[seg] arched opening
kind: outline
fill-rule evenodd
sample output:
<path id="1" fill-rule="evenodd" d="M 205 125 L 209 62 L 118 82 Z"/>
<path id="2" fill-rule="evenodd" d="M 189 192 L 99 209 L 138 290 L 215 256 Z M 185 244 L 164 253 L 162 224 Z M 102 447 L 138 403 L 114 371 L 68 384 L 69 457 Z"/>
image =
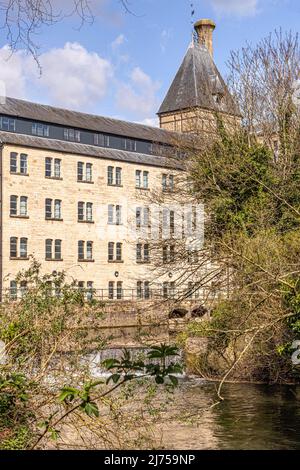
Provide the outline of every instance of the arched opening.
<path id="1" fill-rule="evenodd" d="M 200 318 L 204 316 L 204 315 L 208 313 L 207 307 L 206 309 L 203 305 L 200 305 L 192 310 L 191 315 L 192 318 Z"/>
<path id="2" fill-rule="evenodd" d="M 187 310 L 183 308 L 177 308 L 173 310 L 169 313 L 169 319 L 173 319 L 184 318 L 188 314 L 188 310 Z"/>

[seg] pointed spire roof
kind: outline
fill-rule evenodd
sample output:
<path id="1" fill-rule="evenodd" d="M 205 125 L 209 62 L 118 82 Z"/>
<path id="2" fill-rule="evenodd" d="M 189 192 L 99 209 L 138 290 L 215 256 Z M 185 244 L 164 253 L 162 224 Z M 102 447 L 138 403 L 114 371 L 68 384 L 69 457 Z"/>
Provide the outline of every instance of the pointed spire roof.
<path id="1" fill-rule="evenodd" d="M 158 112 L 160 114 L 178 111 L 196 107 L 236 115 L 240 115 L 238 108 L 235 103 L 206 46 L 193 41 L 190 45 L 183 61 L 163 102 Z"/>

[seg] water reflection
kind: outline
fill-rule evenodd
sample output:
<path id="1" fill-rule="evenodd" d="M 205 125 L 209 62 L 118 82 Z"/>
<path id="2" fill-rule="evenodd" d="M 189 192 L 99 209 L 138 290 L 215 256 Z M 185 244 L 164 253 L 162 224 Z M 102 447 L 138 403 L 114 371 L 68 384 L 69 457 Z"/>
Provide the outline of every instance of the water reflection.
<path id="1" fill-rule="evenodd" d="M 226 384 L 222 391 L 225 401 L 216 406 L 212 406 L 216 401 L 216 385 L 197 380 L 188 380 L 181 383 L 180 388 L 176 391 L 167 414 L 167 422 L 162 426 L 165 448 L 198 449 L 292 449 L 300 449 L 300 413 L 299 409 L 300 387 L 294 386 L 272 386 L 241 384 Z"/>

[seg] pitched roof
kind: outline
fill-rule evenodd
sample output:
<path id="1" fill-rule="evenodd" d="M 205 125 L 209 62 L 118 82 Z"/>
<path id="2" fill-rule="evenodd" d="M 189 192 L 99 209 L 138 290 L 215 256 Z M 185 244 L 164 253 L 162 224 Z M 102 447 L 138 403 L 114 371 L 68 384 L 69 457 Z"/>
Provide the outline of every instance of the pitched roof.
<path id="1" fill-rule="evenodd" d="M 176 134 L 158 128 L 130 122 L 79 112 L 64 109 L 30 102 L 13 98 L 7 97 L 4 104 L 0 102 L 0 114 L 3 114 L 14 117 L 18 117 L 51 124 L 55 124 L 98 132 L 122 136 L 132 138 L 168 144 L 172 144 L 172 140 Z"/>
<path id="2" fill-rule="evenodd" d="M 190 46 L 165 98 L 158 112 L 160 114 L 196 107 L 199 107 L 225 113 L 240 115 L 239 111 L 233 99 L 206 46 L 193 42 Z M 219 95 L 221 101 L 216 101 Z"/>
<path id="3" fill-rule="evenodd" d="M 9 144 L 22 147 L 23 148 L 32 148 L 62 152 L 78 155 L 83 155 L 106 160 L 115 160 L 120 162 L 124 161 L 130 163 L 153 166 L 162 168 L 183 169 L 183 164 L 174 158 L 150 155 L 107 148 L 102 148 L 90 145 L 76 143 L 27 135 L 8 132 L 0 131 L 0 144 Z"/>

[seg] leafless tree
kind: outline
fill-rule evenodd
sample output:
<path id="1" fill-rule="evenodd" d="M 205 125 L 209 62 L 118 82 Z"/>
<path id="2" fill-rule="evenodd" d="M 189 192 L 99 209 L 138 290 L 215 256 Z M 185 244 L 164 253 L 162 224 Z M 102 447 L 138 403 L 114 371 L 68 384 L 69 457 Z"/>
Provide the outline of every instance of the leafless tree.
<path id="1" fill-rule="evenodd" d="M 297 104 L 299 92 L 300 62 L 300 48 L 298 35 L 293 35 L 292 32 L 283 33 L 281 29 L 275 31 L 255 45 L 248 44 L 239 51 L 232 52 L 228 62 L 229 74 L 229 85 L 238 102 L 243 118 L 243 122 L 250 136 L 258 136 L 271 147 L 275 136 L 280 140 L 280 153 L 283 158 L 287 158 L 289 147 L 294 136 L 292 132 L 296 127 L 295 123 L 299 122 L 299 108 Z"/>
<path id="2" fill-rule="evenodd" d="M 38 35 L 44 27 L 48 27 L 72 17 L 79 19 L 79 27 L 86 23 L 91 24 L 95 18 L 97 8 L 101 4 L 101 0 L 96 0 L 92 2 L 89 0 L 66 0 L 62 1 L 54 0 L 0 0 L 0 26 L 8 44 L 13 54 L 20 47 L 30 53 L 38 63 L 38 59 L 39 43 L 37 39 Z M 115 3 L 119 3 L 125 12 L 129 13 L 131 12 L 128 0 L 114 0 Z"/>

